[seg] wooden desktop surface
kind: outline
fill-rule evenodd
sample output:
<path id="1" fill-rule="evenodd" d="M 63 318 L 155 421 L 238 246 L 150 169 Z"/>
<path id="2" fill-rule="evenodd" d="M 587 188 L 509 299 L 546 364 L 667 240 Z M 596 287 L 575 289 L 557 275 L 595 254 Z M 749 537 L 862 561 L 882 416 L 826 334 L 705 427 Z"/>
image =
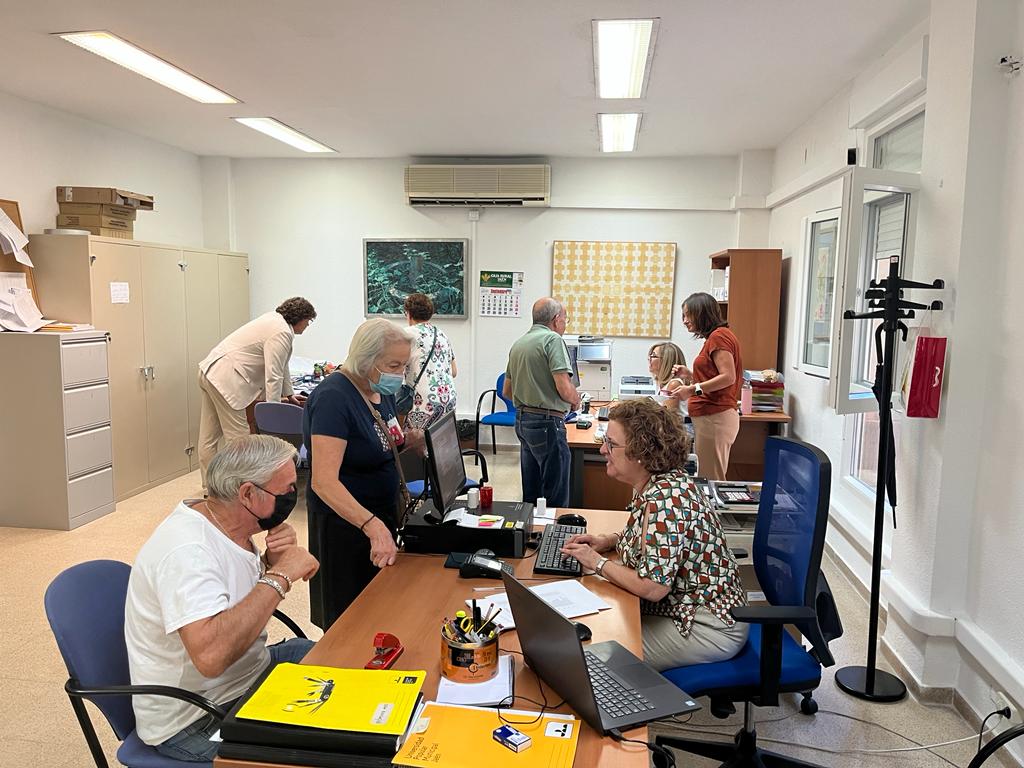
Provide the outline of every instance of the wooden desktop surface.
<path id="1" fill-rule="evenodd" d="M 374 634 L 383 631 L 395 634 L 406 648 L 394 668 L 428 671 L 423 690 L 425 701 L 435 699 L 440 675 L 440 627 L 442 619 L 465 607 L 464 600 L 489 596 L 494 592 L 473 592 L 473 587 L 499 585 L 494 579 L 459 579 L 457 569 L 443 569 L 444 555 L 402 554 L 397 564 L 381 572 L 316 645 L 304 661 L 311 664 L 361 668 L 372 656 Z M 593 631 L 593 642 L 615 640 L 642 658 L 639 599 L 595 575 L 581 579 L 585 586 L 609 602 L 613 608 L 580 618 Z M 583 721 L 574 767 L 611 767 L 648 766 L 647 749 L 639 745 L 616 742 L 597 733 Z M 596 533 L 622 530 L 627 514 L 617 511 L 568 509 L 564 512 L 578 512 L 587 518 L 589 530 Z M 515 694 L 542 703 L 538 680 L 519 654 L 512 654 L 515 668 Z M 215 768 L 270 768 L 270 764 L 216 758 Z M 499 643 L 501 652 L 521 651 L 516 631 L 502 633 Z M 520 578 L 532 578 L 533 558 L 509 559 Z M 647 728 L 628 730 L 626 737 L 647 741 Z M 549 704 L 556 704 L 561 698 L 545 684 L 542 691 Z M 538 711 L 539 706 L 517 698 L 514 708 Z M 565 704 L 554 711 L 573 712 Z M 528 581 L 532 587 L 541 581 Z"/>

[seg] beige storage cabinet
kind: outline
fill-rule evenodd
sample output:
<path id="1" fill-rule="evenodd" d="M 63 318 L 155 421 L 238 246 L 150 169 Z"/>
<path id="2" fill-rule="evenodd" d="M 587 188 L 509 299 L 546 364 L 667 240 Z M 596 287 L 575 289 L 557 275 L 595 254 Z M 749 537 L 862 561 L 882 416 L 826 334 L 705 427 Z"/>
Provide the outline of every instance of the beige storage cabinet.
<path id="1" fill-rule="evenodd" d="M 80 235 L 32 235 L 29 243 L 44 316 L 65 321 L 89 323 L 110 331 L 110 391 L 115 497 L 120 500 L 198 468 L 199 389 L 197 381 L 198 363 L 223 336 L 249 320 L 248 260 L 245 255 Z"/>
<path id="2" fill-rule="evenodd" d="M 0 333 L 0 367 L 10 374 L 0 377 L 0 390 L 4 403 L 4 438 L 0 443 L 0 464 L 4 492 L 0 496 L 0 526 L 70 530 L 114 511 L 114 483 L 107 334 L 102 330 L 70 333 Z"/>

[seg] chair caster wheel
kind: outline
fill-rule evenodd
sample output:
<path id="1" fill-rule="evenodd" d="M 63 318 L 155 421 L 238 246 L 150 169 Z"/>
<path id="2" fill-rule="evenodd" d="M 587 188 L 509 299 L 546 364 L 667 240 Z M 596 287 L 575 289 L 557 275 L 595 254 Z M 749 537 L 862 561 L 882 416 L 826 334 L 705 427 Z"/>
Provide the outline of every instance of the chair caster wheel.
<path id="1" fill-rule="evenodd" d="M 809 695 L 808 695 L 800 701 L 800 709 L 803 714 L 808 715 L 814 715 L 818 710 L 818 703 Z"/>

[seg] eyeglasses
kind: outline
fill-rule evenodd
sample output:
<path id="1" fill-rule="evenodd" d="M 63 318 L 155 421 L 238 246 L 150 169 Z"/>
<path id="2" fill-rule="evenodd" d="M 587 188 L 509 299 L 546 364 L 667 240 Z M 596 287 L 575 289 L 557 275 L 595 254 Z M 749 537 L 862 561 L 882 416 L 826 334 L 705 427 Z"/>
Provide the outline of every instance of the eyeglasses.
<path id="1" fill-rule="evenodd" d="M 608 447 L 608 452 L 610 453 L 619 447 L 623 446 L 607 437 L 605 437 L 603 444 Z"/>

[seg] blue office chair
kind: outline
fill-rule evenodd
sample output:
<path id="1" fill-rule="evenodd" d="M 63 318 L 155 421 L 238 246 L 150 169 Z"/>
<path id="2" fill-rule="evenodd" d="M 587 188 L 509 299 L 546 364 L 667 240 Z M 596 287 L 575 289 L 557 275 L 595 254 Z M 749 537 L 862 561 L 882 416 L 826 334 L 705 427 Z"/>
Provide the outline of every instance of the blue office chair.
<path id="1" fill-rule="evenodd" d="M 407 488 L 413 498 L 424 497 L 429 493 L 429 483 L 426 477 L 425 460 L 406 459 L 406 453 L 400 454 L 406 479 Z M 486 461 L 482 453 L 474 449 L 463 449 L 460 453 L 464 456 L 474 455 L 475 459 L 474 464 L 480 463 L 481 471 L 481 476 L 479 481 L 467 477 L 459 496 L 471 488 L 478 487 L 489 480 Z M 409 479 L 413 476 L 417 479 Z"/>
<path id="2" fill-rule="evenodd" d="M 167 696 L 185 701 L 218 717 L 224 718 L 225 711 L 210 700 L 188 691 L 168 686 L 131 686 L 124 632 L 125 603 L 131 567 L 125 563 L 109 560 L 95 560 L 72 566 L 58 575 L 47 588 L 44 598 L 45 612 L 69 674 L 65 688 L 97 768 L 108 768 L 108 764 L 82 699 L 91 700 L 106 718 L 121 744 L 117 751 L 117 761 L 129 768 L 179 768 L 183 766 L 210 767 L 210 763 L 185 763 L 166 757 L 141 741 L 136 732 L 131 696 L 138 694 Z M 299 637 L 305 637 L 300 628 L 287 616 L 276 611 L 274 615 Z"/>
<path id="3" fill-rule="evenodd" d="M 291 403 L 279 402 L 257 402 L 254 410 L 256 425 L 259 433 L 278 437 L 295 446 L 298 452 L 298 467 L 304 468 L 309 466 L 307 450 L 303 443 L 303 407 Z"/>
<path id="4" fill-rule="evenodd" d="M 780 693 L 803 693 L 801 709 L 806 715 L 818 711 L 811 692 L 821 683 L 821 667 L 835 664 L 827 644 L 842 635 L 842 626 L 828 585 L 820 566 L 828 520 L 831 473 L 828 457 L 816 447 L 794 439 L 770 437 L 765 447 L 765 470 L 753 542 L 753 563 L 759 583 L 770 605 L 736 608 L 731 612 L 737 620 L 751 624 L 748 641 L 739 654 L 730 660 L 677 668 L 663 672 L 669 680 L 692 696 L 710 696 L 712 713 L 723 718 L 735 711 L 731 702 L 744 701 L 744 725 L 731 743 L 658 736 L 657 744 L 723 761 L 722 766 L 812 766 L 808 763 L 759 749 L 753 727 L 752 706 L 777 706 Z M 808 652 L 784 628 L 785 623 L 796 627 L 813 648 Z"/>
<path id="5" fill-rule="evenodd" d="M 495 388 L 484 391 L 479 397 L 476 412 L 475 450 L 480 451 L 480 438 L 479 434 L 481 425 L 490 426 L 492 435 L 492 454 L 496 455 L 496 426 L 515 427 L 516 409 L 514 403 L 503 396 L 503 388 L 506 374 L 502 372 L 497 379 Z M 481 409 L 484 400 L 489 393 L 491 397 L 490 413 L 481 417 Z M 495 412 L 496 403 L 499 398 L 504 403 L 506 410 Z"/>

